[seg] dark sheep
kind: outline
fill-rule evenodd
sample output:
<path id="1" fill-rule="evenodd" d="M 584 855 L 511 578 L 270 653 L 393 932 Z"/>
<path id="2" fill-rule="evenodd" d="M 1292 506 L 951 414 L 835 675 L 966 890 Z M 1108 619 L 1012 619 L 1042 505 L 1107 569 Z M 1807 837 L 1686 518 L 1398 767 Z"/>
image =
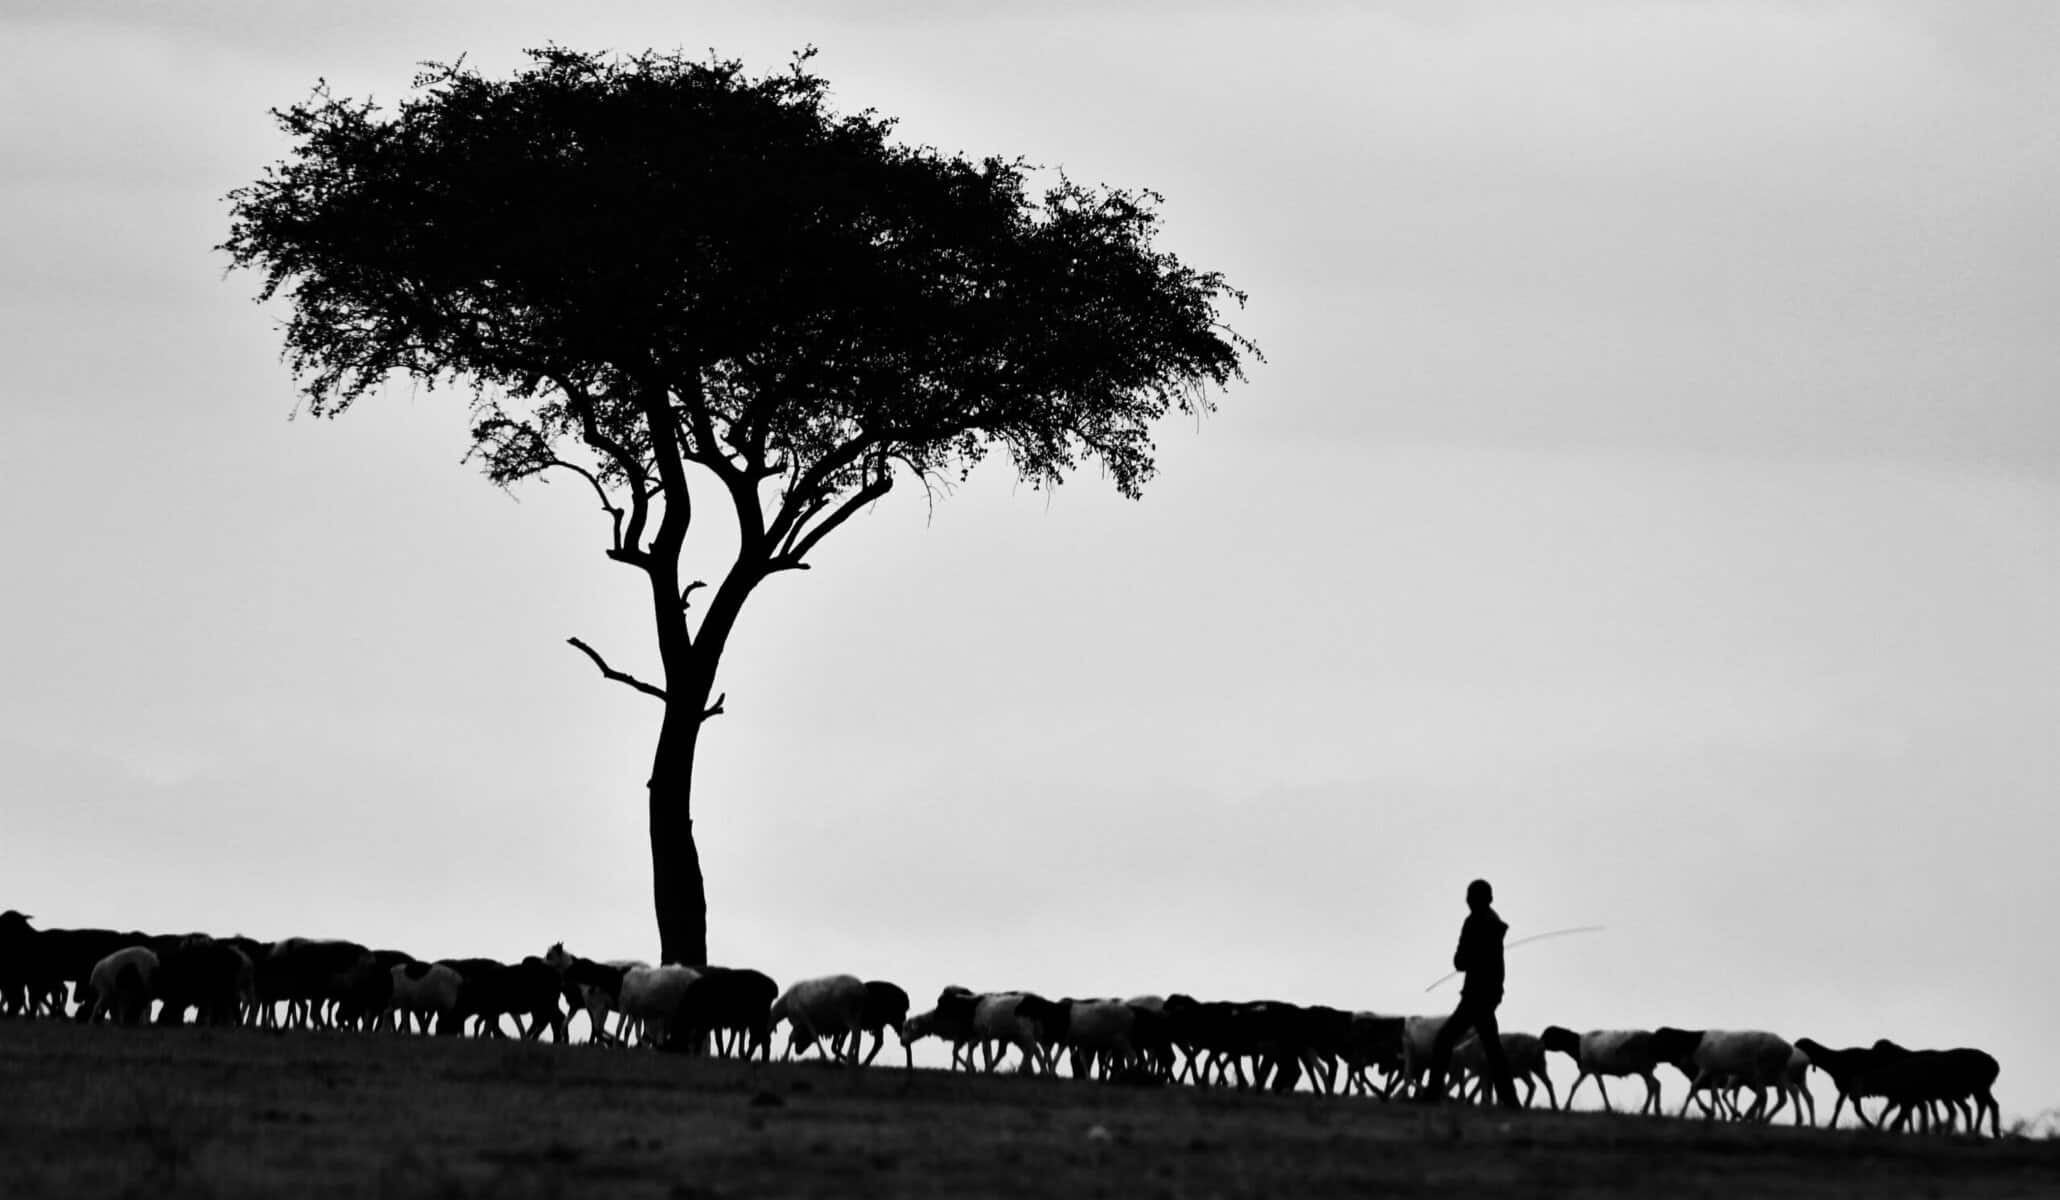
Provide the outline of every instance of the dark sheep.
<path id="1" fill-rule="evenodd" d="M 201 935 L 187 938 L 161 953 L 155 984 L 156 998 L 162 1003 L 158 1024 L 182 1024 L 188 1009 L 197 1010 L 197 1022 L 210 1026 L 235 1026 L 242 1022 L 245 1008 L 256 1004 L 254 967 L 247 954 L 232 944 Z"/>
<path id="2" fill-rule="evenodd" d="M 892 982 L 868 979 L 865 984 L 866 993 L 861 1018 L 861 1030 L 873 1036 L 873 1044 L 862 1060 L 865 1065 L 870 1065 L 883 1047 L 886 1031 L 892 1027 L 899 1041 L 902 1027 L 909 1014 L 910 999 L 906 991 Z M 912 1069 L 912 1052 L 906 1042 L 902 1042 L 908 1068 Z"/>
<path id="3" fill-rule="evenodd" d="M 771 1008 L 780 991 L 772 978 L 749 968 L 705 967 L 700 977 L 688 986 L 673 1017 L 673 1033 L 659 1048 L 676 1053 L 701 1053 L 711 1036 L 737 1035 L 735 1052 L 747 1059 L 755 1054 L 770 1061 Z M 725 1049 L 718 1040 L 717 1050 Z"/>
<path id="4" fill-rule="evenodd" d="M 440 960 L 458 972 L 461 978 L 456 1018 L 459 1023 L 477 1017 L 483 1036 L 505 1037 L 500 1023 L 502 1015 L 513 1016 L 521 1038 L 538 1039 L 547 1027 L 560 1044 L 568 1039 L 567 1017 L 560 1005 L 563 984 L 559 972 L 539 957 L 530 955 L 517 964 L 504 964 L 488 959 Z"/>

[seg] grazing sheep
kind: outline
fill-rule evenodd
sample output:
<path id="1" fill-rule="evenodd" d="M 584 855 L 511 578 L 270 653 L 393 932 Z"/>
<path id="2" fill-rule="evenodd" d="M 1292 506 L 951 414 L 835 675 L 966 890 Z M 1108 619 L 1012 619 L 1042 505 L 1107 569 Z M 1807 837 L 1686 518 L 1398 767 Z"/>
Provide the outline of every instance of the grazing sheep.
<path id="1" fill-rule="evenodd" d="M 866 983 L 855 975 L 843 974 L 801 980 L 791 985 L 771 1003 L 766 1026 L 772 1030 L 785 1020 L 791 1026 L 787 1057 L 793 1057 L 797 1049 L 815 1045 L 820 1040 L 827 1043 L 823 1052 L 856 1066 L 866 1006 Z M 847 1034 L 851 1036 L 848 1056 L 841 1048 L 841 1041 Z"/>
<path id="2" fill-rule="evenodd" d="M 598 962 L 568 953 L 561 942 L 552 944 L 543 959 L 560 973 L 563 991 L 569 1009 L 574 1015 L 583 1012 L 589 1017 L 589 1042 L 598 1045 L 623 1042 L 631 1022 L 626 1016 L 620 1016 L 617 1030 L 611 1034 L 607 1028 L 607 1018 L 621 1011 L 621 990 L 624 977 L 631 968 L 648 969 L 648 964 L 633 960 L 614 960 Z"/>
<path id="3" fill-rule="evenodd" d="M 95 1024 L 104 1016 L 109 1016 L 117 1025 L 138 1026 L 148 1019 L 154 996 L 153 981 L 159 967 L 159 957 L 146 946 L 130 946 L 105 955 L 90 971 L 88 981 L 94 998 L 87 1020 Z"/>
<path id="4" fill-rule="evenodd" d="M 1545 1049 L 1539 1036 L 1526 1033 L 1500 1033 L 1500 1041 L 1513 1083 L 1520 1082 L 1525 1086 L 1524 1107 L 1533 1106 L 1538 1085 L 1541 1081 L 1547 1093 L 1550 1107 L 1557 1111 L 1559 1104 L 1546 1066 Z M 1477 1101 L 1486 1104 L 1491 1097 L 1486 1055 L 1477 1035 L 1470 1035 L 1453 1049 L 1453 1068 L 1462 1075 L 1472 1077 L 1478 1084 Z"/>
<path id="5" fill-rule="evenodd" d="M 1689 1079 L 1689 1088 L 1680 1113 L 1683 1117 L 1700 1088 L 1734 1085 L 1751 1089 L 1756 1099 L 1746 1119 L 1764 1119 L 1767 1111 L 1766 1088 L 1782 1086 L 1794 1047 L 1778 1035 L 1763 1031 L 1697 1031 L 1663 1027 L 1653 1032 L 1653 1051 L 1660 1060 L 1673 1065 Z"/>
<path id="6" fill-rule="evenodd" d="M 960 1015 L 937 1007 L 912 1015 L 905 1019 L 899 1031 L 899 1037 L 905 1048 L 912 1048 L 914 1043 L 927 1037 L 937 1036 L 951 1047 L 951 1070 L 961 1069 L 962 1056 L 971 1039 L 970 1011 Z"/>
<path id="7" fill-rule="evenodd" d="M 1574 1060 L 1579 1073 L 1565 1101 L 1565 1106 L 1571 1108 L 1574 1096 L 1583 1081 L 1594 1077 L 1606 1111 L 1613 1111 L 1604 1080 L 1608 1077 L 1639 1076 L 1645 1081 L 1647 1097 L 1638 1112 L 1660 1112 L 1660 1089 L 1655 1072 L 1660 1059 L 1656 1055 L 1651 1032 L 1636 1030 L 1596 1030 L 1578 1035 L 1566 1027 L 1550 1026 L 1539 1036 L 1542 1050 L 1563 1053 Z"/>
<path id="8" fill-rule="evenodd" d="M 905 990 L 890 981 L 870 980 L 865 983 L 866 995 L 861 1021 L 861 1032 L 873 1035 L 873 1044 L 862 1060 L 869 1066 L 883 1047 L 886 1029 L 893 1028 L 899 1041 L 901 1028 L 909 1015 L 910 999 Z M 905 1067 L 912 1069 L 912 1053 L 904 1042 Z"/>

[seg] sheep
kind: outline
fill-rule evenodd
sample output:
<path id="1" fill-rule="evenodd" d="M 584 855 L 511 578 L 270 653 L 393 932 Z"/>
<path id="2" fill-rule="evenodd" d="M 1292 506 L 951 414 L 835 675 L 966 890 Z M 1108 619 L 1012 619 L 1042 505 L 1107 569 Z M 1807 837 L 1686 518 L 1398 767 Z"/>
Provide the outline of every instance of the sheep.
<path id="1" fill-rule="evenodd" d="M 413 1021 L 419 1034 L 455 1034 L 458 1028 L 463 978 L 456 969 L 446 964 L 417 962 L 390 965 L 388 971 L 391 982 L 390 1013 L 399 1032 L 409 1032 Z"/>
<path id="2" fill-rule="evenodd" d="M 1035 1073 L 1040 1060 L 1038 1044 L 1040 1032 L 1036 1023 L 1019 1015 L 1018 1007 L 1030 993 L 1014 992 L 975 995 L 948 988 L 936 1013 L 942 1016 L 948 1007 L 959 1008 L 967 996 L 972 1000 L 970 1016 L 965 1025 L 969 1068 L 971 1047 L 980 1046 L 986 1049 L 984 1069 L 993 1071 L 1012 1045 L 1019 1050 L 1024 1058 L 1017 1068 L 1019 1073 Z M 955 1026 L 958 1017 L 955 1012 L 949 1019 Z"/>
<path id="3" fill-rule="evenodd" d="M 1097 1060 L 1102 1061 L 1105 1078 L 1119 1064 L 1128 1064 L 1135 1054 L 1131 1034 L 1136 1024 L 1136 1010 L 1119 1000 L 1074 1000 L 1046 1001 L 1036 996 L 1023 996 L 1014 1010 L 1019 1021 L 1036 1029 L 1042 1042 L 1067 1051 L 1074 1078 L 1086 1078 Z"/>
<path id="4" fill-rule="evenodd" d="M 778 985 L 768 976 L 748 968 L 701 967 L 699 977 L 686 988 L 673 1015 L 671 1034 L 684 1037 L 669 1036 L 659 1049 L 687 1053 L 700 1053 L 711 1034 L 717 1038 L 716 1050 L 725 1050 L 720 1040 L 726 1034 L 737 1034 L 735 1051 L 747 1060 L 755 1052 L 770 1060 L 770 1010 L 779 993 Z"/>
<path id="5" fill-rule="evenodd" d="M 937 1036 L 951 1046 L 951 1070 L 960 1070 L 962 1052 L 971 1043 L 971 1011 L 955 1012 L 947 1008 L 934 1007 L 904 1019 L 898 1035 L 905 1048 L 911 1048 L 914 1043 L 926 1037 Z M 970 1068 L 969 1056 L 966 1064 Z"/>
<path id="6" fill-rule="evenodd" d="M 1379 1094 L 1385 1099 L 1401 1076 L 1407 1018 L 1400 1016 L 1385 1016 L 1367 1011 L 1350 1013 L 1346 1041 L 1339 1057 L 1347 1069 L 1347 1087 L 1368 1095 Z M 1384 1088 L 1376 1088 L 1365 1073 L 1375 1067 L 1391 1077 Z"/>
<path id="7" fill-rule="evenodd" d="M 188 1007 L 197 1009 L 199 1022 L 213 1026 L 239 1025 L 246 1009 L 256 1004 L 253 962 L 237 946 L 199 934 L 162 953 L 153 986 L 161 1005 L 160 1024 L 180 1024 Z"/>
<path id="8" fill-rule="evenodd" d="M 1794 1123 L 1799 1127 L 1806 1124 L 1814 1128 L 1816 1121 L 1814 1099 L 1808 1086 L 1808 1075 L 1812 1064 L 1807 1052 L 1798 1046 L 1792 1050 L 1779 1089 L 1779 1094 L 1773 1109 L 1767 1116 L 1770 1121 L 1777 1115 L 1785 1103 L 1794 1103 Z M 1804 1114 L 1807 1107 L 1807 1122 Z"/>
<path id="9" fill-rule="evenodd" d="M 353 977 L 363 979 L 372 952 L 361 944 L 344 940 L 320 940 L 294 937 L 275 942 L 262 959 L 254 961 L 255 981 L 260 1009 L 269 1025 L 278 1021 L 275 1005 L 282 1000 L 287 1004 L 286 1025 L 326 1026 L 332 1023 L 328 1007 L 348 994 Z"/>
<path id="10" fill-rule="evenodd" d="M 1595 1030 L 1576 1035 L 1571 1029 L 1555 1025 L 1547 1027 L 1539 1037 L 1542 1050 L 1562 1053 L 1574 1060 L 1579 1073 L 1564 1103 L 1569 1109 L 1582 1082 L 1591 1077 L 1595 1079 L 1606 1111 L 1613 1111 L 1604 1080 L 1608 1077 L 1639 1076 L 1645 1081 L 1647 1097 L 1638 1112 L 1660 1112 L 1660 1088 L 1655 1073 L 1659 1061 L 1652 1043 L 1652 1032 L 1637 1030 Z"/>
<path id="11" fill-rule="evenodd" d="M 514 1017 L 519 1036 L 526 1040 L 539 1039 L 547 1027 L 560 1044 L 567 1040 L 567 1018 L 559 1003 L 561 982 L 557 971 L 535 955 L 513 965 L 480 958 L 438 960 L 458 973 L 461 979 L 456 1015 L 459 1023 L 477 1017 L 482 1036 L 504 1037 L 500 1019 L 505 1015 Z M 522 1023 L 525 1017 L 530 1021 L 525 1029 Z"/>
<path id="12" fill-rule="evenodd" d="M 640 1045 L 662 1044 L 670 1034 L 673 1017 L 683 996 L 700 974 L 697 969 L 675 964 L 667 964 L 655 967 L 632 966 L 625 969 L 619 992 L 620 1010 L 624 1017 L 623 1032 L 625 1037 L 630 1026 L 635 1025 Z"/>
<path id="13" fill-rule="evenodd" d="M 867 990 L 865 982 L 854 975 L 842 974 L 801 980 L 791 985 L 770 1004 L 767 1028 L 776 1028 L 783 1020 L 791 1025 L 787 1056 L 792 1058 L 798 1046 L 804 1049 L 821 1039 L 829 1042 L 824 1051 L 851 1065 L 856 1065 L 864 1021 Z M 851 1039 L 848 1057 L 840 1048 L 839 1040 L 849 1033 Z"/>
<path id="14" fill-rule="evenodd" d="M 89 973 L 89 984 L 94 997 L 87 1020 L 95 1024 L 104 1016 L 110 1016 L 116 1024 L 134 1026 L 143 1024 L 148 1018 L 154 997 L 153 981 L 159 967 L 158 955 L 146 946 L 137 945 L 114 951 L 97 962 Z"/>
<path id="15" fill-rule="evenodd" d="M 1890 1057 L 1865 1072 L 1863 1087 L 1888 1099 L 1880 1118 L 1886 1126 L 1890 1110 L 1898 1112 L 1890 1129 L 1901 1129 L 1922 1106 L 1927 1126 L 1931 1123 L 1930 1104 L 1945 1104 L 1949 1124 L 1955 1111 L 1971 1116 L 1970 1129 L 1979 1135 L 1984 1114 L 1990 1119 L 1992 1136 L 2000 1138 L 2000 1114 L 1991 1090 L 2000 1070 L 1997 1060 L 1986 1052 L 1972 1048 L 1908 1051 L 1884 1040 L 1873 1047 L 1887 1056 L 1900 1052 L 1900 1057 Z M 1974 1105 L 1971 1115 L 1965 1111 L 1970 1099 Z"/>
<path id="16" fill-rule="evenodd" d="M 1240 1006 L 1229 1002 L 1201 1002 L 1188 995 L 1177 993 L 1167 997 L 1164 1008 L 1171 1042 L 1187 1057 L 1176 1079 L 1191 1079 L 1199 1085 L 1226 1081 L 1233 1074 L 1239 1088 L 1250 1086 L 1243 1072 L 1243 1058 L 1251 1052 L 1250 1022 Z"/>
<path id="17" fill-rule="evenodd" d="M 1433 1057 L 1437 1037 L 1449 1019 L 1449 1014 L 1405 1017 L 1402 1062 L 1402 1082 L 1412 1095 L 1423 1086 L 1422 1075 L 1428 1068 Z"/>
<path id="18" fill-rule="evenodd" d="M 1828 1125 L 1835 1127 L 1844 1105 L 1849 1101 L 1862 1125 L 1871 1127 L 1874 1123 L 1866 1114 L 1861 1104 L 1863 1098 L 1880 1093 L 1868 1090 L 1870 1076 L 1875 1069 L 1909 1053 L 1898 1047 L 1850 1047 L 1836 1051 L 1810 1038 L 1797 1039 L 1796 1047 L 1807 1055 L 1811 1063 L 1831 1078 L 1838 1094 Z"/>
<path id="19" fill-rule="evenodd" d="M 891 1027 L 899 1038 L 901 1029 L 909 1014 L 910 1000 L 906 991 L 892 982 L 879 980 L 868 980 L 865 984 L 866 997 L 861 1020 L 861 1033 L 871 1033 L 874 1038 L 872 1049 L 864 1056 L 863 1063 L 870 1065 L 883 1046 L 886 1030 Z M 904 1042 L 905 1067 L 912 1069 L 912 1053 Z"/>
<path id="20" fill-rule="evenodd" d="M 1175 1057 L 1169 1023 L 1164 1010 L 1164 1000 L 1155 996 L 1142 996 L 1124 1001 L 1134 1014 L 1130 1040 L 1138 1057 L 1135 1078 L 1155 1082 L 1171 1081 Z"/>
<path id="21" fill-rule="evenodd" d="M 50 984 L 57 973 L 40 933 L 32 927 L 29 916 L 13 909 L 0 914 L 0 1013 L 34 1016 L 43 1007 L 51 989 Z"/>
<path id="22" fill-rule="evenodd" d="M 1528 1108 L 1534 1103 L 1538 1083 L 1543 1082 L 1550 1107 L 1557 1111 L 1559 1104 L 1546 1066 L 1545 1049 L 1539 1036 L 1520 1032 L 1511 1032 L 1498 1035 L 1513 1082 L 1521 1081 L 1525 1087 L 1524 1105 Z M 1453 1049 L 1452 1063 L 1456 1072 L 1474 1077 L 1479 1083 L 1478 1101 L 1486 1103 L 1490 1088 L 1485 1051 L 1477 1035 L 1470 1034 Z"/>
<path id="23" fill-rule="evenodd" d="M 1653 1032 L 1652 1047 L 1659 1060 L 1672 1064 L 1689 1079 L 1689 1089 L 1679 1115 L 1684 1116 L 1699 1089 L 1732 1083 L 1752 1090 L 1756 1099 L 1747 1119 L 1766 1119 L 1766 1087 L 1782 1087 L 1794 1047 L 1778 1035 L 1763 1031 L 1697 1031 L 1663 1027 Z"/>

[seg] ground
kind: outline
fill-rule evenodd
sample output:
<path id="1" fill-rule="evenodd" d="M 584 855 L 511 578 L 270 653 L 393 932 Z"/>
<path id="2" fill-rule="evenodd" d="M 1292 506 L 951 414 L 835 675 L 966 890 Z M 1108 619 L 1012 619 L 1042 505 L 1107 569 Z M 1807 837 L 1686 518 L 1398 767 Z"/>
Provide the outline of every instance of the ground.
<path id="1" fill-rule="evenodd" d="M 2060 1196 L 2060 1142 L 2017 1138 L 2001 1141 L 1752 1127 L 1582 1113 L 1503 1114 L 1305 1095 L 1280 1096 L 874 1068 L 855 1072 L 819 1064 L 741 1064 L 590 1047 L 331 1033 L 90 1028 L 0 1020 L 0 1195 L 21 1200 L 45 1196 L 547 1197 L 604 1194 L 611 1200 L 809 1195 L 1213 1197 L 1260 1196 Z"/>

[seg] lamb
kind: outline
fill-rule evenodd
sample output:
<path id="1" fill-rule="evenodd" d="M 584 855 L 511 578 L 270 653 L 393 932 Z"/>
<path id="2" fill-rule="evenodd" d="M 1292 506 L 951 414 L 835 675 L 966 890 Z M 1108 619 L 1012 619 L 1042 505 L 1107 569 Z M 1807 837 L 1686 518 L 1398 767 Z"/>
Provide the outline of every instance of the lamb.
<path id="1" fill-rule="evenodd" d="M 87 1020 L 96 1023 L 104 1016 L 110 1016 L 116 1024 L 134 1026 L 143 1024 L 149 1016 L 154 996 L 153 982 L 159 967 L 159 957 L 146 946 L 130 946 L 108 954 L 96 963 L 89 974 L 89 982 L 94 998 Z"/>
<path id="2" fill-rule="evenodd" d="M 824 1051 L 849 1064 L 856 1066 L 866 1006 L 867 985 L 855 975 L 843 974 L 801 980 L 789 986 L 770 1005 L 767 1028 L 776 1028 L 783 1020 L 791 1025 L 787 1057 L 821 1039 L 829 1043 Z M 848 1034 L 851 1038 L 848 1056 L 841 1048 L 841 1039 Z"/>
<path id="3" fill-rule="evenodd" d="M 1735 1085 L 1751 1089 L 1756 1097 L 1747 1119 L 1766 1119 L 1766 1087 L 1782 1087 L 1794 1047 L 1778 1035 L 1763 1031 L 1697 1031 L 1663 1027 L 1652 1034 L 1653 1053 L 1662 1061 L 1672 1064 L 1689 1078 L 1690 1086 L 1679 1115 L 1684 1116 L 1697 1091 L 1706 1087 Z"/>
<path id="4" fill-rule="evenodd" d="M 1559 1104 L 1546 1066 L 1545 1049 L 1540 1036 L 1519 1032 L 1499 1034 L 1502 1048 L 1513 1082 L 1520 1081 L 1525 1086 L 1524 1104 L 1528 1109 L 1534 1102 L 1538 1083 L 1542 1082 L 1547 1092 L 1550 1107 L 1557 1111 Z M 1479 1101 L 1486 1103 L 1490 1088 L 1485 1051 L 1477 1035 L 1471 1034 L 1453 1050 L 1452 1064 L 1455 1070 L 1479 1080 Z"/>
<path id="5" fill-rule="evenodd" d="M 1613 1111 L 1604 1080 L 1608 1077 L 1639 1076 L 1645 1081 L 1647 1098 L 1637 1111 L 1657 1114 L 1660 1110 L 1660 1089 L 1655 1072 L 1659 1061 L 1653 1045 L 1651 1032 L 1638 1030 L 1595 1030 L 1577 1035 L 1568 1028 L 1554 1025 L 1544 1030 L 1540 1037 L 1541 1049 L 1562 1053 L 1573 1059 L 1580 1071 L 1565 1101 L 1565 1107 L 1571 1108 L 1574 1096 L 1583 1081 L 1594 1077 L 1606 1111 Z"/>

